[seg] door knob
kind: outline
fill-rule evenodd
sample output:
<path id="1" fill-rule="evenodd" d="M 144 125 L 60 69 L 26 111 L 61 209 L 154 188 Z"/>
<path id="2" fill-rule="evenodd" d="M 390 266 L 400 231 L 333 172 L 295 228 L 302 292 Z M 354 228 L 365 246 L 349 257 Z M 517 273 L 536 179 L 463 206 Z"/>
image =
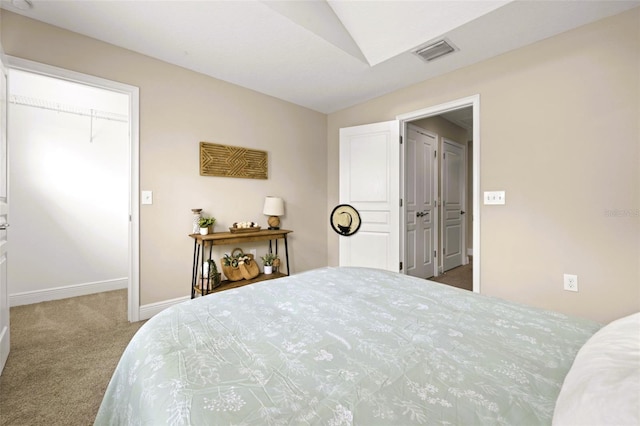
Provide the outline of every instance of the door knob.
<path id="1" fill-rule="evenodd" d="M 461 210 L 460 214 L 463 215 L 467 212 Z"/>
<path id="2" fill-rule="evenodd" d="M 418 217 L 422 217 L 427 215 L 430 213 L 427 211 L 423 211 L 425 212 L 420 212 L 416 213 L 417 218 Z"/>
<path id="3" fill-rule="evenodd" d="M 6 230 L 10 225 L 7 223 L 2 223 L 4 224 L 0 224 L 0 230 Z"/>

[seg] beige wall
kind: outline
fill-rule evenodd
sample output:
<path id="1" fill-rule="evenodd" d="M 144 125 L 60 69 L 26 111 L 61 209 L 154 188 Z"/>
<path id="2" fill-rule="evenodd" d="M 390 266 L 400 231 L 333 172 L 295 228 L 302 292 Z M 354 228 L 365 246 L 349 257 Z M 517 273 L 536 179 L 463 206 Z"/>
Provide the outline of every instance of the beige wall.
<path id="1" fill-rule="evenodd" d="M 640 129 L 640 8 L 629 12 L 588 25 L 518 50 L 329 115 L 328 120 L 328 210 L 338 203 L 338 128 L 392 119 L 396 116 L 480 93 L 480 190 L 506 190 L 506 206 L 481 206 L 481 293 L 594 319 L 605 322 L 640 309 Z M 579 293 L 562 291 L 563 273 L 578 274 Z M 329 233 L 329 264 L 337 264 L 338 238 Z"/>
<path id="2" fill-rule="evenodd" d="M 154 190 L 154 205 L 141 207 L 141 303 L 146 304 L 187 295 L 191 261 L 190 208 L 200 206 L 217 217 L 222 228 L 237 220 L 263 219 L 260 212 L 264 194 L 282 195 L 288 204 L 283 226 L 295 230 L 291 245 L 294 272 L 337 262 L 338 240 L 327 225 L 327 216 L 338 201 L 338 128 L 392 119 L 398 115 L 480 93 L 481 190 L 507 190 L 507 205 L 481 207 L 481 292 L 602 321 L 640 310 L 640 174 L 640 11 L 636 9 L 374 100 L 327 116 L 232 85 L 4 11 L 2 15 L 2 42 L 8 54 L 138 86 L 141 98 L 141 189 Z M 270 180 L 263 181 L 198 177 L 197 144 L 202 140 L 269 150 Z M 562 291 L 562 273 L 578 274 L 580 293 Z"/>
<path id="3" fill-rule="evenodd" d="M 290 239 L 290 257 L 293 273 L 327 265 L 326 175 L 327 171 L 326 134 L 326 115 L 138 54 L 4 11 L 2 17 L 2 43 L 7 54 L 140 87 L 140 189 L 154 191 L 153 205 L 142 205 L 140 211 L 140 283 L 141 305 L 189 295 L 193 242 L 187 235 L 191 230 L 191 208 L 201 208 L 218 219 L 217 230 L 224 229 L 236 221 L 254 220 L 267 225 L 261 209 L 266 194 L 284 197 L 286 214 L 282 219 L 283 228 L 295 230 Z M 199 177 L 198 148 L 200 140 L 266 150 L 269 156 L 269 180 Z M 258 246 L 258 256 L 266 250 L 266 246 Z"/>

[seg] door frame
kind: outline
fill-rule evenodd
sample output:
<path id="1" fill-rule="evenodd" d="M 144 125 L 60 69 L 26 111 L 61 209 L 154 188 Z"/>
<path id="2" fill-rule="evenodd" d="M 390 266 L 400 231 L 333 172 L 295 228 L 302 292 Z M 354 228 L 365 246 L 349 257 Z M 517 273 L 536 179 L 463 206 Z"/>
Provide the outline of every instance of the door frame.
<path id="1" fill-rule="evenodd" d="M 473 292 L 480 293 L 481 289 L 480 274 L 481 245 L 480 234 L 481 229 L 480 224 L 481 218 L 480 199 L 480 149 L 481 145 L 480 134 L 480 95 L 476 94 L 471 96 L 454 100 L 422 109 L 398 115 L 395 117 L 400 123 L 400 130 L 403 141 L 405 137 L 407 124 L 412 121 L 442 114 L 446 112 L 472 106 L 473 122 L 473 171 L 472 175 L 473 207 L 472 214 L 473 234 Z M 405 240 L 406 229 L 404 204 L 401 208 L 400 251 L 400 257 L 406 265 Z M 405 169 L 405 150 L 401 149 L 401 156 L 400 173 L 404 177 Z M 401 183 L 401 197 L 405 199 L 405 190 L 404 179 L 400 179 Z"/>
<path id="2" fill-rule="evenodd" d="M 139 106 L 139 88 L 134 86 L 106 79 L 11 56 L 6 56 L 6 68 L 15 69 L 81 84 L 123 94 L 129 96 L 129 220 L 128 243 L 129 250 L 128 257 L 128 321 L 133 322 L 140 321 L 140 300 L 139 277 L 140 262 L 139 237 Z M 10 147 L 11 141 L 7 141 Z"/>

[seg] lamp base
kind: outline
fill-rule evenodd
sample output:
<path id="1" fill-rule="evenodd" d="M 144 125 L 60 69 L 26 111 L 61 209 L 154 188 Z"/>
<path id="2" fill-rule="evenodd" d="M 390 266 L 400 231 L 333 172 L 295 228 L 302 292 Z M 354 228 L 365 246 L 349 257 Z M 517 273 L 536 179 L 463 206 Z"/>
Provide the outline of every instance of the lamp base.
<path id="1" fill-rule="evenodd" d="M 277 230 L 281 228 L 279 228 L 280 222 L 280 220 L 278 216 L 270 216 L 268 219 L 268 225 L 269 225 L 268 229 L 273 230 Z"/>

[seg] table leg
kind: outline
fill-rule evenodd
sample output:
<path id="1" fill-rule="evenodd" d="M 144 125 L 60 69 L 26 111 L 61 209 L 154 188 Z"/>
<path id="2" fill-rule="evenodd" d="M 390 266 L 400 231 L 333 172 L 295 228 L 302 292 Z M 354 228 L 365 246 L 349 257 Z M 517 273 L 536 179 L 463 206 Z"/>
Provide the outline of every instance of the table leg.
<path id="1" fill-rule="evenodd" d="M 283 240 L 284 238 L 285 252 L 286 261 L 287 271 L 287 275 L 291 274 L 290 273 L 289 261 L 288 250 L 287 237 L 285 233 Z"/>
<path id="2" fill-rule="evenodd" d="M 213 289 L 213 285 L 211 281 L 212 277 L 213 269 L 211 266 L 211 260 L 212 256 L 213 244 L 211 244 L 210 247 L 208 261 L 208 265 L 207 286 L 207 294 L 209 294 Z"/>
<path id="3" fill-rule="evenodd" d="M 192 299 L 195 298 L 195 286 L 197 285 L 198 265 L 199 256 L 200 248 L 196 239 L 194 242 L 194 255 L 192 269 L 191 297 Z"/>

